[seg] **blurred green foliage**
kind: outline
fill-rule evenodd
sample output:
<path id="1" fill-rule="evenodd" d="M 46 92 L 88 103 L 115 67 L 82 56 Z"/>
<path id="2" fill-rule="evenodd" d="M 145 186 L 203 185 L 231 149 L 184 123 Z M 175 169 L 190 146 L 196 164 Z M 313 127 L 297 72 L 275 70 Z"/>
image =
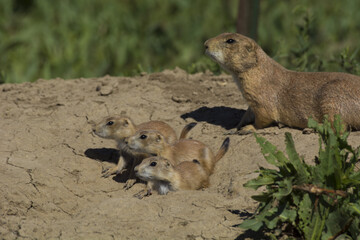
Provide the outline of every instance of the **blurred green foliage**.
<path id="1" fill-rule="evenodd" d="M 260 15 L 259 43 L 269 55 L 281 64 L 290 69 L 302 71 L 341 71 L 360 75 L 359 65 L 360 57 L 358 53 L 360 46 L 357 39 L 360 37 L 360 15 L 356 14 L 356 9 L 360 8 L 360 1 L 353 0 L 337 1 L 332 0 L 324 1 L 312 1 L 308 0 L 298 1 L 281 1 L 271 0 L 267 1 L 262 1 L 262 11 Z"/>
<path id="2" fill-rule="evenodd" d="M 192 73 L 208 69 L 220 73 L 219 66 L 203 55 L 203 42 L 207 39 L 223 32 L 235 32 L 238 0 L 214 1 L 198 0 L 194 1 L 188 0 L 78 0 L 0 0 L 0 82 L 16 82 L 33 81 L 39 78 L 48 79 L 58 77 L 64 78 L 95 77 L 106 75 L 133 75 L 143 71 L 151 72 L 178 66 Z M 325 1 L 295 0 L 284 1 L 274 0 L 261 1 L 258 35 L 258 41 L 267 53 L 287 68 L 310 71 L 320 70 L 335 71 L 346 71 L 359 74 L 357 49 L 360 32 L 360 15 L 356 13 L 360 6 L 360 1 L 350 0 L 341 1 L 329 0 Z"/>

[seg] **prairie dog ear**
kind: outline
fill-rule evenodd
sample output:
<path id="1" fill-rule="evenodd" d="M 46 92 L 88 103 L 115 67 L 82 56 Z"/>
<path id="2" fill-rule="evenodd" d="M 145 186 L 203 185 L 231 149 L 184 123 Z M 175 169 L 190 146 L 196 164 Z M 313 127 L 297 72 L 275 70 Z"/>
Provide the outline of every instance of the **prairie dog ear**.
<path id="1" fill-rule="evenodd" d="M 128 126 L 129 124 L 129 120 L 128 119 L 124 119 L 124 126 Z"/>
<path id="2" fill-rule="evenodd" d="M 166 161 L 166 165 L 165 163 L 166 168 L 169 168 L 171 166 L 170 162 Z"/>
<path id="3" fill-rule="evenodd" d="M 163 137 L 159 134 L 157 134 L 156 137 L 156 142 L 160 142 L 162 138 Z"/>
<path id="4" fill-rule="evenodd" d="M 89 122 L 88 120 L 88 124 L 89 124 L 93 127 L 97 126 L 96 125 L 96 122 L 94 120 L 90 120 Z"/>
<path id="5" fill-rule="evenodd" d="M 245 49 L 249 52 L 256 50 L 255 49 L 255 44 L 253 42 L 249 41 L 245 43 Z"/>

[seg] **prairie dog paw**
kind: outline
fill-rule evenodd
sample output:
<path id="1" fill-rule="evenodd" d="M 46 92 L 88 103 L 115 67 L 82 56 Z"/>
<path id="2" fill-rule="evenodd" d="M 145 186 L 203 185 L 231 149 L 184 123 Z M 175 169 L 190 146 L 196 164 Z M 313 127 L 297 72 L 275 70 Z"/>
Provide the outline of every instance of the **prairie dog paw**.
<path id="1" fill-rule="evenodd" d="M 134 179 L 128 179 L 125 184 L 124 187 L 125 190 L 127 190 L 131 188 L 136 182 L 138 180 Z"/>

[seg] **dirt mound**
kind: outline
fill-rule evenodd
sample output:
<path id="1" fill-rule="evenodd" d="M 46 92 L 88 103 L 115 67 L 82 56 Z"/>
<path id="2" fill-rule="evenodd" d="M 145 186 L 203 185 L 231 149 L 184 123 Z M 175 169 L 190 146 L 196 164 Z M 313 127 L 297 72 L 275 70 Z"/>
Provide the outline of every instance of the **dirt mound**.
<path id="1" fill-rule="evenodd" d="M 253 136 L 230 136 L 230 150 L 216 167 L 215 172 L 211 177 L 211 187 L 201 191 L 172 192 L 165 196 L 155 195 L 140 200 L 132 196 L 145 186 L 139 183 L 127 191 L 123 190 L 124 180 L 119 176 L 105 179 L 101 177 L 101 168 L 116 164 L 115 142 L 94 136 L 91 132 L 90 121 L 96 121 L 107 115 L 116 114 L 124 111 L 138 123 L 150 120 L 163 120 L 175 128 L 178 134 L 185 124 L 194 120 L 199 123 L 188 135 L 209 145 L 215 151 L 219 148 L 227 132 L 235 126 L 247 107 L 238 89 L 228 75 L 215 76 L 209 73 L 190 75 L 179 69 L 130 78 L 126 77 L 106 77 L 95 79 L 82 79 L 66 80 L 58 79 L 13 85 L 1 85 L 0 152 L 0 235 L 2 239 L 54 239 L 244 239 L 251 236 L 236 226 L 255 209 L 256 204 L 250 197 L 254 192 L 242 186 L 246 181 L 256 176 L 254 172 L 258 167 L 267 165 Z M 298 151 L 311 161 L 317 150 L 317 135 L 303 135 L 300 130 L 269 128 L 260 132 L 268 139 L 283 148 L 284 132 L 289 131 L 293 134 Z M 350 139 L 355 142 L 360 139 L 359 134 L 353 133 Z"/>

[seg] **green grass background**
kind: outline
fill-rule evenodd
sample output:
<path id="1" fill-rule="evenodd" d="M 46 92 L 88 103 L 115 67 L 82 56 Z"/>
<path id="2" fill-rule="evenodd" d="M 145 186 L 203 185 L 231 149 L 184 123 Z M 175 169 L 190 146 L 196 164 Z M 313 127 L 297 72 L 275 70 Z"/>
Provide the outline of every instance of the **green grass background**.
<path id="1" fill-rule="evenodd" d="M 204 55 L 203 42 L 207 39 L 223 32 L 236 32 L 237 0 L 210 1 L 206 0 L 26 0 L 0 0 L 0 83 L 7 82 L 14 83 L 34 80 L 41 78 L 49 79 L 59 77 L 67 79 L 82 77 L 97 77 L 105 75 L 126 76 L 138 74 L 143 71 L 152 72 L 178 66 L 192 73 L 208 69 L 218 73 L 220 68 Z M 345 71 L 359 75 L 360 15 L 360 0 L 328 0 L 324 1 L 302 0 L 261 0 L 258 33 L 258 42 L 267 53 L 287 68 L 306 71 Z"/>

